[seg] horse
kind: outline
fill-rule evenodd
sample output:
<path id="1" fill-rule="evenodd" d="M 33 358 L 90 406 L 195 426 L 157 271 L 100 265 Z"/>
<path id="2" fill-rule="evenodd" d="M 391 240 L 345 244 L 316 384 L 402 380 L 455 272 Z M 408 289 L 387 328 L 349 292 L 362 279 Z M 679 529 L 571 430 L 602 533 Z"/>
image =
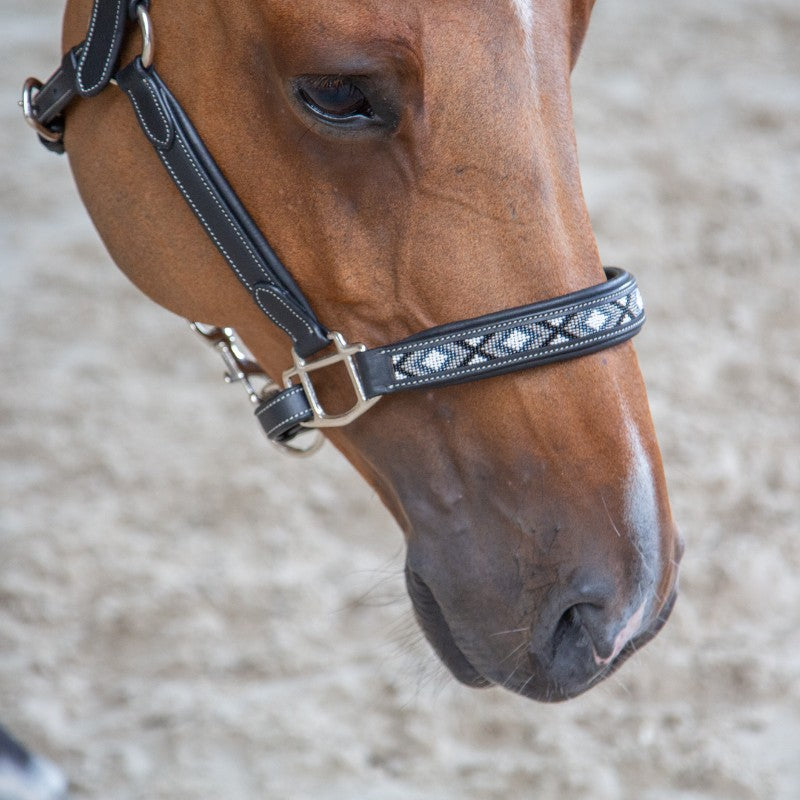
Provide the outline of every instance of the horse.
<path id="1" fill-rule="evenodd" d="M 575 697 L 611 674 L 663 626 L 675 602 L 682 541 L 670 509 L 662 463 L 636 354 L 628 339 L 584 350 L 579 358 L 546 360 L 534 369 L 497 371 L 476 381 L 465 367 L 447 385 L 432 385 L 425 377 L 453 354 L 454 320 L 492 320 L 459 344 L 479 370 L 487 360 L 486 337 L 526 303 L 538 311 L 562 296 L 543 324 L 559 330 L 555 342 L 570 339 L 562 309 L 577 310 L 606 279 L 581 188 L 569 80 L 588 27 L 594 0 L 304 0 L 234 0 L 224 3 L 109 3 L 105 12 L 89 0 L 67 0 L 61 42 L 79 76 L 107 14 L 117 14 L 117 42 L 98 63 L 98 84 L 68 100 L 50 134 L 66 151 L 80 195 L 113 261 L 144 294 L 173 313 L 237 333 L 271 381 L 294 375 L 285 392 L 313 405 L 322 430 L 381 498 L 405 535 L 405 580 L 417 620 L 433 649 L 456 679 L 471 687 L 500 686 L 535 700 L 553 702 Z M 286 293 L 270 284 L 256 297 L 205 218 L 166 153 L 184 116 L 194 126 L 184 140 L 202 140 L 210 167 L 188 178 L 233 186 L 232 217 L 250 214 L 239 228 L 264 233 L 285 274 Z M 365 395 L 343 425 L 338 425 L 365 365 L 365 347 L 398 353 L 386 343 L 411 342 L 430 329 L 434 336 L 412 381 L 364 413 Z M 308 353 L 288 335 L 318 319 L 347 333 L 325 364 L 345 365 L 315 372 L 313 393 L 308 383 Z M 162 106 L 168 94 L 177 98 L 169 123 Z M 286 306 L 264 306 L 264 293 Z M 503 346 L 516 348 L 515 328 Z"/>

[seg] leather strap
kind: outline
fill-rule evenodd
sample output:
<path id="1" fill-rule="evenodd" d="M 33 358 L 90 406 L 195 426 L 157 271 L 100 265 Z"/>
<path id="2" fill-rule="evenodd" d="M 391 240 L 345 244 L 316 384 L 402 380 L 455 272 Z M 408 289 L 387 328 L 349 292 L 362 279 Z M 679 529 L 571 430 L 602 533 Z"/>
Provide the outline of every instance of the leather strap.
<path id="1" fill-rule="evenodd" d="M 107 86 L 116 68 L 125 29 L 125 25 L 128 14 L 127 0 L 95 0 L 93 7 L 88 31 L 77 65 L 75 80 L 75 88 L 81 97 L 94 97 Z"/>
<path id="2" fill-rule="evenodd" d="M 94 0 L 87 38 L 79 45 L 66 52 L 59 68 L 37 92 L 34 101 L 34 112 L 38 122 L 54 130 L 63 130 L 62 112 L 76 96 L 89 97 L 95 96 L 107 87 L 116 68 L 125 31 L 126 19 L 136 19 L 137 7 L 149 8 L 149 0 Z M 44 145 L 57 152 L 63 152 L 63 144 L 43 141 Z"/>
<path id="3" fill-rule="evenodd" d="M 117 74 L 116 80 L 131 101 L 142 129 L 190 208 L 234 273 L 266 316 L 289 336 L 297 353 L 305 358 L 328 346 L 327 332 L 317 319 L 308 302 L 232 189 L 179 104 L 152 67 L 146 70 L 138 58 Z M 65 55 L 59 68 L 34 96 L 34 108 L 37 121 L 54 131 L 63 129 L 62 113 L 75 96 L 92 97 L 107 86 L 115 69 L 125 29 L 126 17 L 135 18 L 137 7 L 149 4 L 140 0 L 95 0 L 88 33 L 84 42 Z M 43 144 L 55 152 L 63 153 L 63 142 L 47 142 L 40 137 Z"/>
<path id="4" fill-rule="evenodd" d="M 45 125 L 49 125 L 55 118 L 59 116 L 77 94 L 75 86 L 78 56 L 80 52 L 80 48 L 74 48 L 66 52 L 59 68 L 41 88 L 37 93 L 35 99 L 35 109 L 38 121 Z"/>
<path id="5" fill-rule="evenodd" d="M 313 413 L 306 397 L 303 387 L 298 384 L 275 394 L 265 400 L 255 409 L 255 414 L 265 433 L 272 441 L 281 442 L 291 440 L 302 428 L 303 423 L 310 422 L 313 418 Z"/>
<path id="6" fill-rule="evenodd" d="M 118 85 L 129 97 L 143 132 L 155 150 L 191 210 L 241 283 L 268 318 L 291 338 L 295 350 L 304 358 L 329 345 L 327 332 L 317 319 L 306 300 L 222 174 L 188 118 L 153 68 L 145 69 L 138 57 L 116 75 Z"/>
<path id="7" fill-rule="evenodd" d="M 355 358 L 365 396 L 374 397 L 421 387 L 451 385 L 583 356 L 629 339 L 639 331 L 646 319 L 640 293 L 634 277 L 619 268 L 606 268 L 607 282 L 562 297 L 429 329 L 395 344 L 358 353 Z M 301 387 L 293 386 L 263 401 L 255 412 L 269 438 L 279 441 L 289 439 L 315 417 Z"/>
<path id="8" fill-rule="evenodd" d="M 628 338 L 638 331 L 645 319 L 641 297 L 632 276 L 617 268 L 608 268 L 606 283 L 542 302 L 430 329 L 390 346 L 369 350 L 357 355 L 356 359 L 367 396 L 383 395 L 421 386 L 450 385 L 584 355 Z"/>

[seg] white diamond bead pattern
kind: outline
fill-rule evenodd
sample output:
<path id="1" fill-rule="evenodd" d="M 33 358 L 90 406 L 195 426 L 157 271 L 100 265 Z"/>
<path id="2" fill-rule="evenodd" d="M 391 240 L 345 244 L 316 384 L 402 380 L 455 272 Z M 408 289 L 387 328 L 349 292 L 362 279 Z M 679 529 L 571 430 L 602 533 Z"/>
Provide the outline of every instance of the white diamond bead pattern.
<path id="1" fill-rule="evenodd" d="M 465 369 L 490 362 L 515 361 L 522 357 L 543 357 L 564 350 L 576 349 L 611 338 L 641 323 L 644 311 L 642 299 L 638 287 L 618 298 L 602 300 L 599 304 L 588 303 L 571 310 L 558 309 L 553 316 L 538 314 L 527 320 L 515 320 L 507 325 L 497 325 L 481 335 L 462 339 L 454 337 L 423 348 L 392 354 L 392 361 L 395 383 L 400 384 Z"/>

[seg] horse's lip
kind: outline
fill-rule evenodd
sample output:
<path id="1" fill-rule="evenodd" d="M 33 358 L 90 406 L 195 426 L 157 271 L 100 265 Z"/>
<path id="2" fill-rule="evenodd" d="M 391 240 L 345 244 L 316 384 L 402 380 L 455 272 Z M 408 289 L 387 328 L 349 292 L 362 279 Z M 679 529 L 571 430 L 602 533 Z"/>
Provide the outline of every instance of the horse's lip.
<path id="1" fill-rule="evenodd" d="M 439 604 L 427 584 L 412 570 L 406 565 L 406 582 L 408 591 L 416 617 L 427 639 L 441 660 L 457 680 L 466 685 L 475 688 L 484 688 L 492 685 L 492 681 L 488 680 L 472 665 L 456 642 Z"/>
<path id="2" fill-rule="evenodd" d="M 633 638 L 625 645 L 617 656 L 600 674 L 593 684 L 613 673 L 632 655 L 653 639 L 659 633 L 666 623 L 674 608 L 678 595 L 677 586 L 672 591 L 649 627 Z"/>

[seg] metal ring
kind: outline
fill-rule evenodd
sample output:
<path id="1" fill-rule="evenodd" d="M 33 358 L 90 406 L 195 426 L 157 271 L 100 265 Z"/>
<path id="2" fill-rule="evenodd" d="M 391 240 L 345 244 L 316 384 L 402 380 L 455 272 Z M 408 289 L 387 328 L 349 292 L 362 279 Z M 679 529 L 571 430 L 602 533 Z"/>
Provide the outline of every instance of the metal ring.
<path id="1" fill-rule="evenodd" d="M 47 127 L 36 118 L 33 101 L 33 90 L 39 91 L 43 85 L 40 81 L 30 76 L 23 85 L 21 102 L 23 115 L 26 121 L 37 133 L 43 139 L 49 142 L 56 143 L 61 141 L 64 136 L 61 132 L 52 130 Z"/>
<path id="2" fill-rule="evenodd" d="M 153 27 L 150 16 L 144 4 L 141 4 L 136 7 L 136 13 L 142 37 L 142 44 L 141 61 L 144 68 L 148 68 L 153 64 L 155 47 Z"/>
<path id="3" fill-rule="evenodd" d="M 325 438 L 320 430 L 316 429 L 300 433 L 295 439 L 284 441 L 277 441 L 269 440 L 272 445 L 278 448 L 282 453 L 297 457 L 306 457 L 311 456 L 318 452 L 325 442 Z"/>

